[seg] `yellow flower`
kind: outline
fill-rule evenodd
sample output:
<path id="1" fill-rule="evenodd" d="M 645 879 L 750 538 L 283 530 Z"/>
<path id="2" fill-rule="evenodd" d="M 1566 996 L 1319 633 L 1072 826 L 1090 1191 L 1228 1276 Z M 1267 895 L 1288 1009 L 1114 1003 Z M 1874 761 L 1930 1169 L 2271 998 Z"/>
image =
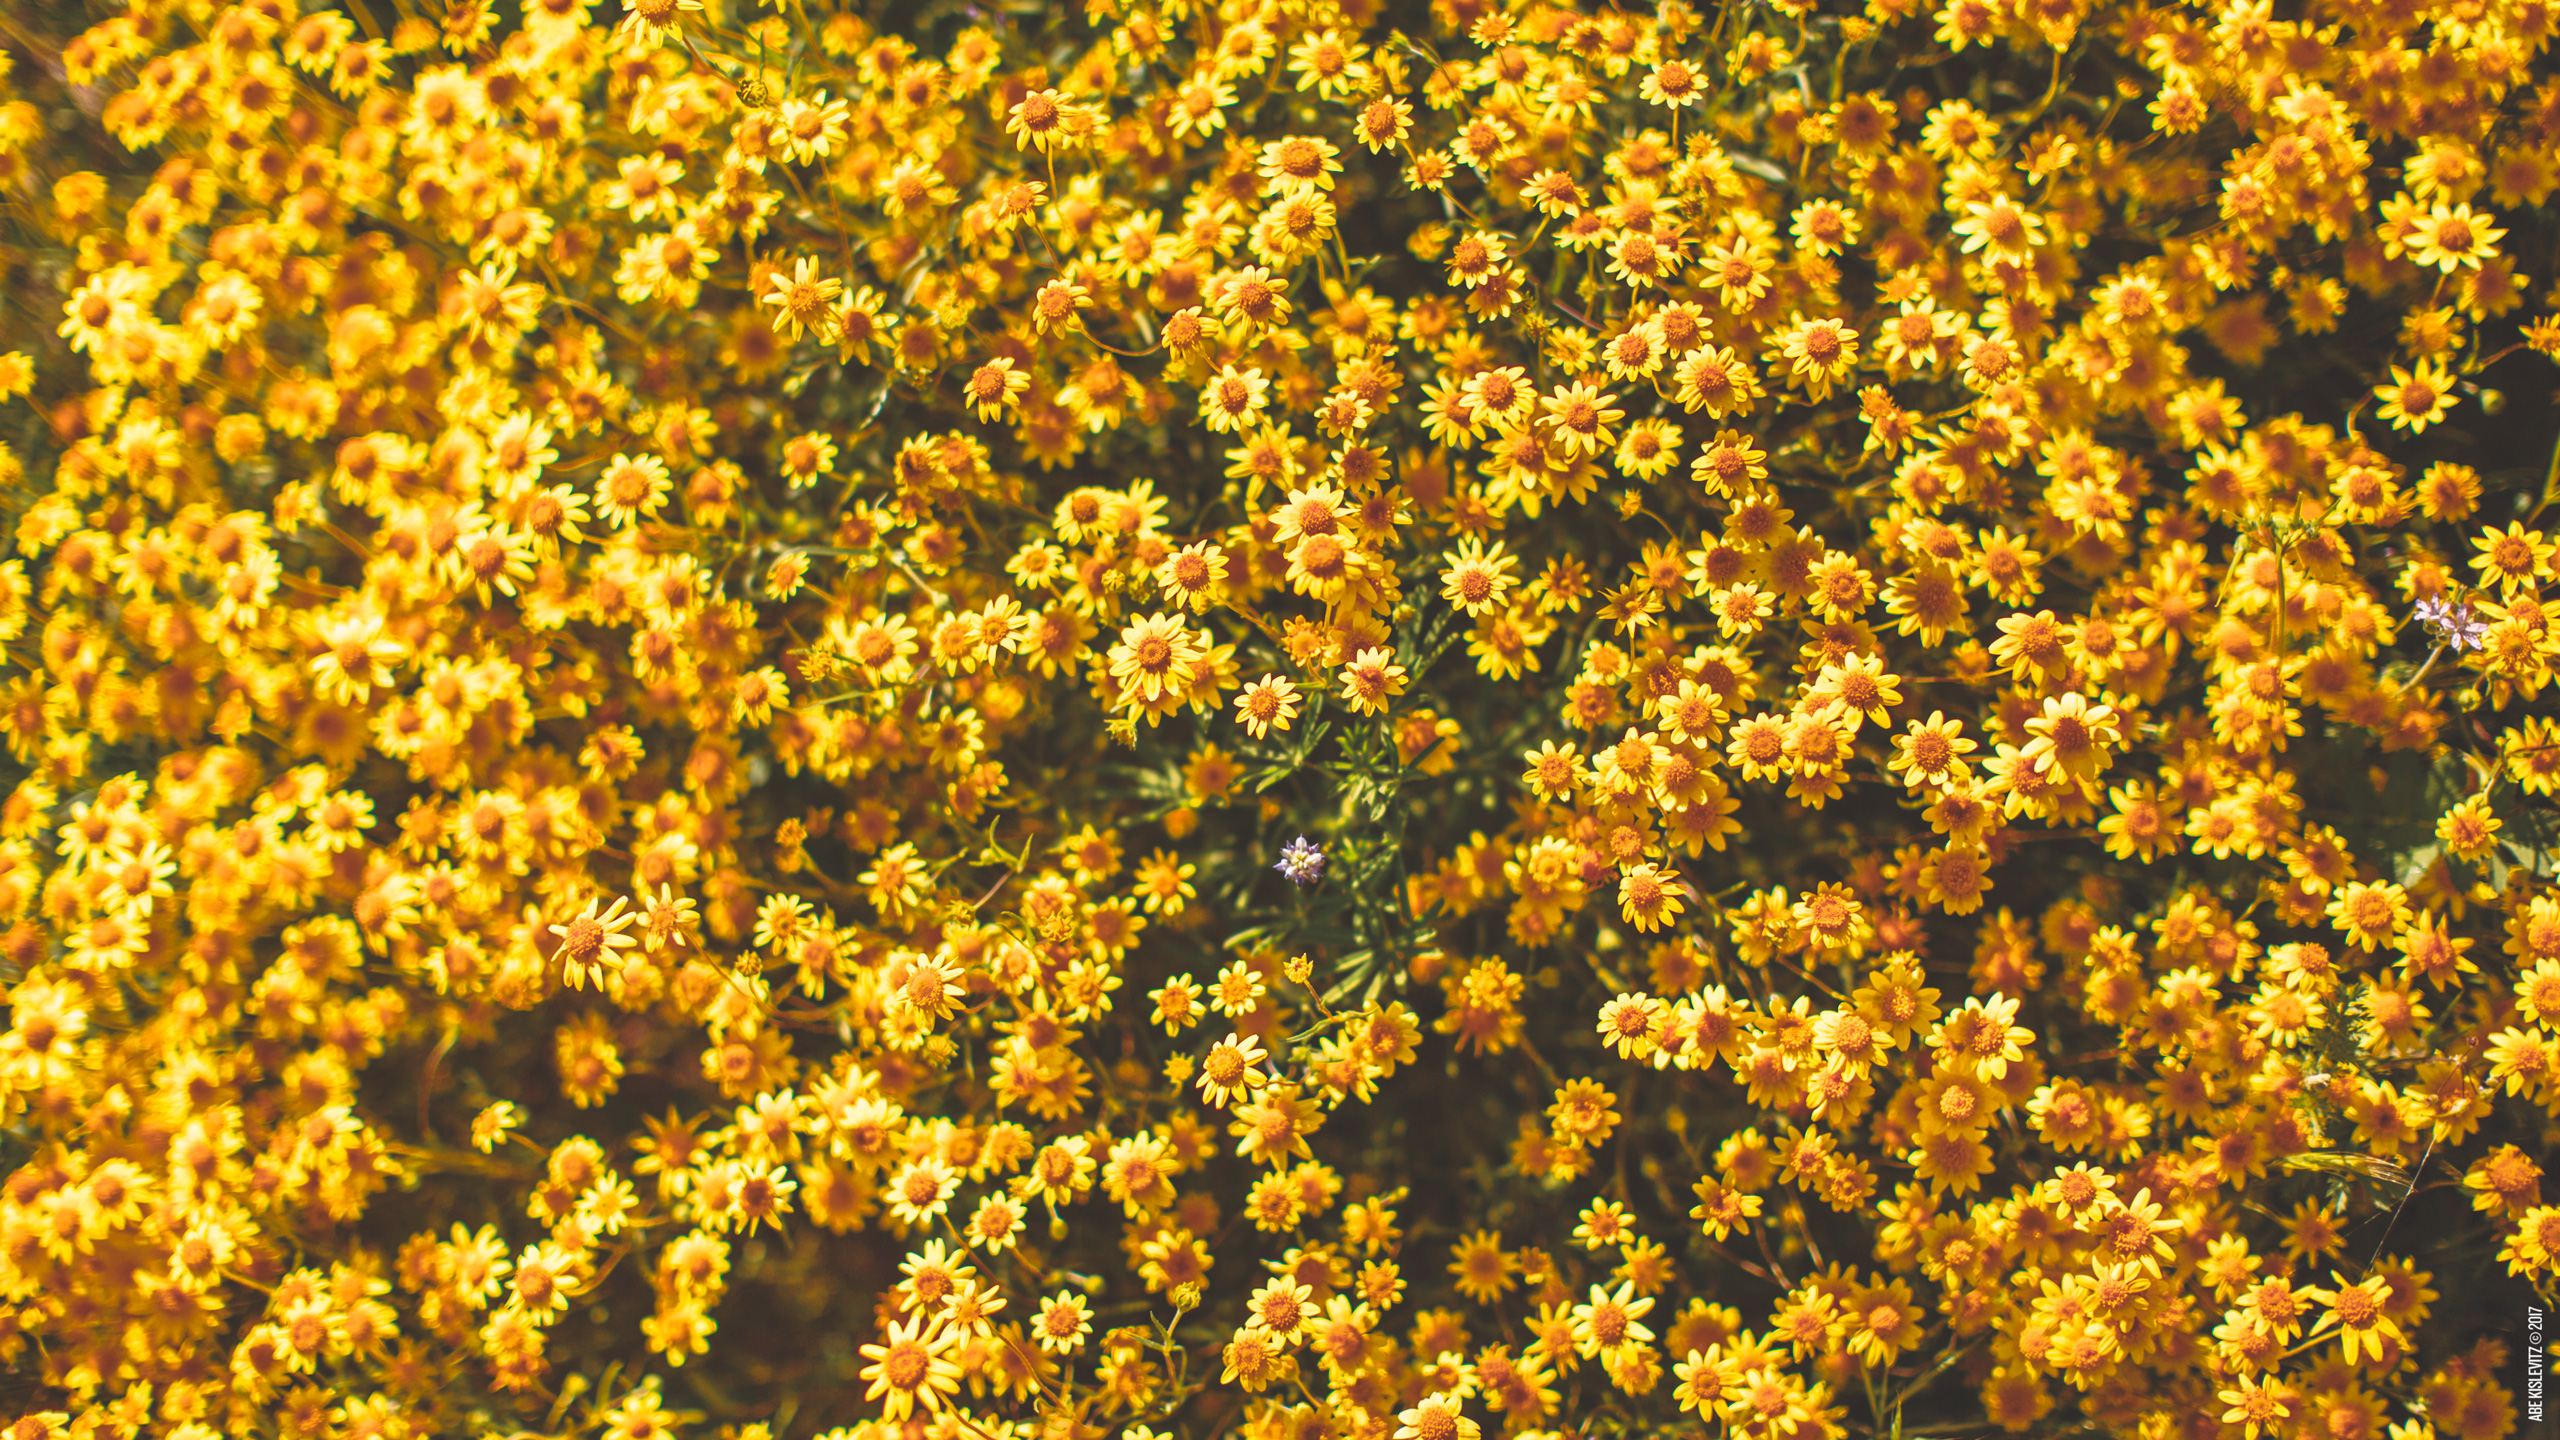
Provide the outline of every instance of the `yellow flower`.
<path id="1" fill-rule="evenodd" d="M 1182 604 L 1199 614 L 1215 607 L 1224 590 L 1229 564 L 1225 550 L 1214 544 L 1200 542 L 1184 547 L 1166 559 L 1154 572 L 1157 583 L 1167 602 Z"/>
<path id="2" fill-rule="evenodd" d="M 833 340 L 841 324 L 829 305 L 844 288 L 841 280 L 820 275 L 816 259 L 804 256 L 796 260 L 787 274 L 778 268 L 769 274 L 760 302 L 776 309 L 771 321 L 775 331 L 794 339 L 809 331 L 815 331 L 822 343 Z M 663 0 L 631 0 L 631 3 L 663 3 Z"/>
<path id="3" fill-rule="evenodd" d="M 1262 739 L 1274 731 L 1287 732 L 1299 712 L 1299 696 L 1294 684 L 1281 676 L 1267 675 L 1244 688 L 1237 701 L 1238 716 L 1255 739 Z"/>
<path id="4" fill-rule="evenodd" d="M 2423 360 L 2413 369 L 2392 365 L 2390 382 L 2375 387 L 2374 396 L 2382 402 L 2376 413 L 2391 424 L 2393 429 L 2421 432 L 2444 417 L 2454 402 L 2452 374 L 2435 360 Z"/>
<path id="5" fill-rule="evenodd" d="M 1616 422 L 1626 415 L 1615 403 L 1616 396 L 1602 393 L 1597 386 L 1574 382 L 1541 398 L 1540 403 L 1551 437 L 1569 455 L 1591 455 L 1610 446 Z"/>
<path id="6" fill-rule="evenodd" d="M 1156 712 L 1185 697 L 1207 661 L 1207 649 L 1179 616 L 1158 614 L 1145 617 L 1126 627 L 1106 658 L 1108 673 L 1118 684 L 1121 704 Z"/>
<path id="7" fill-rule="evenodd" d="M 1621 875 L 1619 896 L 1623 918 L 1638 930 L 1649 933 L 1670 926 L 1683 911 L 1683 888 L 1675 878 L 1649 863 L 1638 863 L 1628 867 Z"/>
<path id="8" fill-rule="evenodd" d="M 1791 363 L 1791 374 L 1804 381 L 1811 396 L 1818 400 L 1828 396 L 1832 383 L 1844 377 L 1858 362 L 1858 332 L 1833 318 L 1798 318 L 1775 336 L 1772 351 Z"/>
<path id="9" fill-rule="evenodd" d="M 1361 110 L 1355 122 L 1355 131 L 1363 146 L 1373 152 L 1381 152 L 1402 145 L 1411 132 L 1414 112 L 1410 103 L 1393 97 L 1381 97 L 1369 101 Z"/>
<path id="10" fill-rule="evenodd" d="M 1082 107 L 1068 103 L 1057 90 L 1037 90 L 1026 94 L 1008 111 L 1005 132 L 1014 138 L 1018 147 L 1047 154 L 1081 147 L 1092 120 Z"/>
<path id="11" fill-rule="evenodd" d="M 1204 424 L 1215 433 L 1243 433 L 1256 424 L 1262 414 L 1269 386 L 1261 372 L 1251 367 L 1240 368 L 1231 364 L 1223 367 L 1201 390 L 1200 415 Z"/>
<path id="12" fill-rule="evenodd" d="M 1342 670 L 1342 696 L 1359 714 L 1370 715 L 1382 713 L 1394 697 L 1403 693 L 1409 680 L 1405 668 L 1394 662 L 1392 651 L 1382 648 L 1372 647 L 1360 651 Z"/>
<path id="13" fill-rule="evenodd" d="M 699 12 L 704 8 L 702 0 L 624 0 L 625 17 L 615 31 L 617 39 L 627 39 L 643 46 L 655 46 L 680 25 L 683 12 Z"/>
<path id="14" fill-rule="evenodd" d="M 1072 1354 L 1080 1350 L 1091 1333 L 1091 1316 L 1083 1297 L 1068 1292 L 1045 1298 L 1032 1327 L 1040 1350 L 1054 1354 Z"/>
<path id="15" fill-rule="evenodd" d="M 2249 1377 L 2240 1380 L 2236 1388 L 2219 1390 L 2216 1395 L 2229 1407 L 2220 1415 L 2224 1424 L 2240 1424 L 2249 1440 L 2254 1440 L 2261 1434 L 2285 1434 L 2298 1397 L 2290 1387 L 2271 1380 Z"/>
<path id="16" fill-rule="evenodd" d="M 505 1137 L 522 1124 L 525 1117 L 523 1110 L 512 1101 L 499 1100 L 487 1105 L 474 1119 L 471 1134 L 472 1145 L 483 1153 L 492 1153 Z"/>
<path id="17" fill-rule="evenodd" d="M 2411 259 L 2423 266 L 2429 266 L 2448 273 L 2463 269 L 2477 270 L 2485 260 L 2496 255 L 2495 244 L 2507 232 L 2474 212 L 2468 204 L 2438 204 L 2412 225 L 2404 240 Z"/>
<path id="18" fill-rule="evenodd" d="M 868 1383 L 864 1400 L 882 1403 L 883 1415 L 894 1422 L 917 1412 L 938 1413 L 960 1384 L 961 1369 L 949 1354 L 957 1337 L 935 1320 L 914 1316 L 884 1325 L 881 1342 L 858 1347 L 861 1357 L 871 1362 L 862 1368 L 861 1378 Z"/>
<path id="19" fill-rule="evenodd" d="M 1258 162 L 1258 173 L 1266 180 L 1277 184 L 1284 193 L 1303 193 L 1333 189 L 1335 176 L 1341 169 L 1336 146 L 1318 137 L 1294 136 L 1268 143 L 1262 148 Z"/>
<path id="20" fill-rule="evenodd" d="M 1473 537 L 1461 541 L 1458 549 L 1443 556 L 1442 596 L 1472 616 L 1481 616 L 1500 608 L 1508 591 L 1517 583 L 1516 560 L 1498 541 L 1488 551 L 1481 540 Z"/>
<path id="21" fill-rule="evenodd" d="M 2023 260 L 2028 253 L 2045 242 L 2043 219 L 2007 197 L 1996 195 L 1966 204 L 1963 216 L 1951 227 L 1954 234 L 1963 238 L 1963 253 L 1983 252 L 1996 259 Z"/>
<path id="22" fill-rule="evenodd" d="M 623 964 L 619 951 L 640 945 L 639 938 L 623 933 L 640 917 L 627 911 L 628 898 L 616 896 L 610 908 L 600 910 L 601 897 L 590 897 L 583 910 L 563 923 L 550 925 L 547 933 L 559 943 L 552 958 L 564 966 L 564 979 L 573 988 L 584 988 L 591 980 L 600 986 Z"/>
<path id="23" fill-rule="evenodd" d="M 1011 357 L 1000 357 L 976 368 L 964 386 L 970 404 L 981 420 L 995 420 L 1010 410 L 1019 408 L 1022 395 L 1029 390 L 1032 377 L 1016 368 Z"/>
<path id="24" fill-rule="evenodd" d="M 1031 312 L 1036 331 L 1043 335 L 1082 329 L 1082 311 L 1090 307 L 1091 293 L 1089 287 L 1064 279 L 1053 279 L 1044 283 L 1032 298 Z"/>

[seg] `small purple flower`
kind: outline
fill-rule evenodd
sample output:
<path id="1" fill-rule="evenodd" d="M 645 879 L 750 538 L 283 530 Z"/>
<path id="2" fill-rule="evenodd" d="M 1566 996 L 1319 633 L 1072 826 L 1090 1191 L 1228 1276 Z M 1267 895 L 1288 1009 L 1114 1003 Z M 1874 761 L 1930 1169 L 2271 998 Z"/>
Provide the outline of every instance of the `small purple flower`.
<path id="1" fill-rule="evenodd" d="M 2412 615 L 2433 633 L 2438 643 L 2459 652 L 2480 649 L 2485 642 L 2490 626 L 2474 616 L 2466 603 L 2450 604 L 2436 597 L 2418 601 Z"/>
<path id="2" fill-rule="evenodd" d="M 1288 879 L 1302 888 L 1316 883 L 1321 877 L 1325 863 L 1324 850 L 1301 835 L 1282 850 L 1281 857 L 1274 867 Z"/>

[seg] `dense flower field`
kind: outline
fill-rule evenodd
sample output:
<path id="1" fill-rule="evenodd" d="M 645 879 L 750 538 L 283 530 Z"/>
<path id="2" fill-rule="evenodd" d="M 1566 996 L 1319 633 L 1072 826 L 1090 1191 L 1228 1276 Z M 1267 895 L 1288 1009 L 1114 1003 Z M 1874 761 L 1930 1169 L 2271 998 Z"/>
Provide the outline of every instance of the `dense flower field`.
<path id="1" fill-rule="evenodd" d="M 2521 1423 L 2523 1306 L 2560 1295 L 2560 1213 L 2540 1188 L 2560 1117 L 2560 518 L 2558 9 L 2547 0 L 1867 0 L 1574 9 L 1532 0 L 857 0 L 343 0 L 0 6 L 0 984 L 0 1436 L 1424 1440 L 2109 1434 L 2495 1440 Z"/>

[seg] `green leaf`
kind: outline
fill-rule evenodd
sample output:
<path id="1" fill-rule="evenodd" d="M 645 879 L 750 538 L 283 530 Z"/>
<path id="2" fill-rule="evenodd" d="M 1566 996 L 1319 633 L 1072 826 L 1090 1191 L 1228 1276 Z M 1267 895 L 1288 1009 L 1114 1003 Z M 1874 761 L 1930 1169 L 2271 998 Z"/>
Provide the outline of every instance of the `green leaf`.
<path id="1" fill-rule="evenodd" d="M 1276 923 L 1252 926 L 1229 935 L 1222 943 L 1222 948 L 1233 949 L 1268 936 L 1279 934 L 1284 927 Z"/>
<path id="2" fill-rule="evenodd" d="M 1785 183 L 1793 178 L 1787 170 L 1771 161 L 1742 151 L 1728 149 L 1727 155 L 1734 168 L 1743 172 L 1774 183 Z"/>
<path id="3" fill-rule="evenodd" d="M 1377 950 L 1363 949 L 1348 954 L 1335 963 L 1336 977 L 1323 994 L 1326 1005 L 1337 1005 L 1346 1001 L 1351 994 L 1375 978 L 1373 972 L 1379 958 Z"/>
<path id="4" fill-rule="evenodd" d="M 2391 1185 L 2405 1185 L 2409 1178 L 2407 1168 L 2388 1158 L 2344 1150 L 2319 1150 L 2282 1158 L 2278 1163 L 2285 1170 L 2324 1174 L 2349 1174 Z"/>
<path id="5" fill-rule="evenodd" d="M 2405 887 L 2415 885 L 2422 874 L 2435 863 L 2441 848 L 2435 844 L 2429 844 L 2409 852 L 2403 857 L 2396 876 L 2397 882 Z"/>

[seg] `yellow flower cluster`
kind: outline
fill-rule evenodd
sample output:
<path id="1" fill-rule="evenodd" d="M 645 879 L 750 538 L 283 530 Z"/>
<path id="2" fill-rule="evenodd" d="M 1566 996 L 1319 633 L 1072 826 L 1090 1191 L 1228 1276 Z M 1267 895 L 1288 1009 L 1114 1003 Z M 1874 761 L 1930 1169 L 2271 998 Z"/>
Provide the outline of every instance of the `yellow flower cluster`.
<path id="1" fill-rule="evenodd" d="M 2540 1189 L 2560 1119 L 2560 534 L 2546 377 L 2560 314 L 2518 267 L 2560 241 L 2560 11 L 2546 1 L 1665 0 L 1637 11 L 1500 0 L 1089 0 L 1075 7 L 708 0 L 133 0 L 0 15 L 0 986 L 0 1345 L 17 1440 L 575 1436 L 583 1440 L 1437 1440 L 2017 1433 L 2496 1440 L 2517 1424 L 2507 1300 L 2560 1297 L 2560 1209 Z"/>

